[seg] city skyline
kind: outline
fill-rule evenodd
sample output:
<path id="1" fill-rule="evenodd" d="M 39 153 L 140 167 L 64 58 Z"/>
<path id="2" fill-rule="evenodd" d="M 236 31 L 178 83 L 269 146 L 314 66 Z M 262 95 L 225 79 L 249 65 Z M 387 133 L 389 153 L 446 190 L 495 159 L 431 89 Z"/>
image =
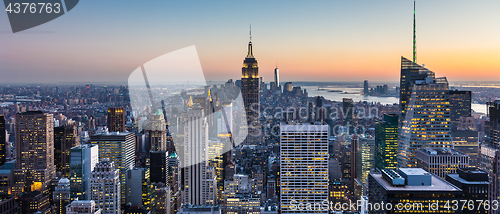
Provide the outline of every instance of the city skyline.
<path id="1" fill-rule="evenodd" d="M 116 7 L 115 0 L 100 3 L 82 2 L 72 12 L 57 20 L 19 34 L 10 34 L 7 16 L 0 16 L 0 44 L 5 48 L 0 51 L 2 68 L 2 83 L 47 83 L 70 82 L 125 82 L 129 74 L 141 64 L 163 54 L 191 45 L 195 45 L 207 80 L 220 81 L 239 78 L 239 70 L 248 40 L 248 25 L 253 24 L 254 55 L 259 59 L 260 72 L 266 82 L 273 80 L 273 71 L 277 63 L 281 73 L 282 82 L 298 80 L 309 81 L 362 81 L 363 79 L 397 81 L 400 56 L 410 58 L 412 54 L 412 35 L 413 1 L 357 2 L 351 1 L 321 2 L 314 5 L 302 2 L 276 2 L 270 3 L 254 2 L 254 9 L 241 10 L 242 3 L 215 4 L 202 2 L 196 5 L 185 5 L 181 3 L 162 3 L 154 5 L 142 2 L 128 2 L 121 5 L 111 17 L 105 12 Z M 500 63 L 496 60 L 500 55 L 500 43 L 496 42 L 500 30 L 491 27 L 500 17 L 494 10 L 500 3 L 493 1 L 470 2 L 466 1 L 417 1 L 417 62 L 447 77 L 451 81 L 499 79 Z M 83 19 L 90 13 L 93 17 Z"/>

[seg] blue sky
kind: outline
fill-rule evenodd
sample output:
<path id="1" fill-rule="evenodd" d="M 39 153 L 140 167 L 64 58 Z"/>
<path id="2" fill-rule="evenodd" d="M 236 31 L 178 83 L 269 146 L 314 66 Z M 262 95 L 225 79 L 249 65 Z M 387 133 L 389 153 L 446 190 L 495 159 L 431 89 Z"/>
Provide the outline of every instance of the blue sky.
<path id="1" fill-rule="evenodd" d="M 143 63 L 166 53 L 192 45 L 196 46 L 207 79 L 214 80 L 240 79 L 242 61 L 246 54 L 249 24 L 252 24 L 254 54 L 259 63 L 260 74 L 266 80 L 271 80 L 273 67 L 278 63 L 282 81 L 306 80 L 313 81 L 347 81 L 368 79 L 394 81 L 399 79 L 399 56 L 411 57 L 413 1 L 401 0 L 368 1 L 354 0 L 320 1 L 169 1 L 108 0 L 104 1 L 82 0 L 73 10 L 58 19 L 32 29 L 15 34 L 11 34 L 6 11 L 0 13 L 0 83 L 93 82 L 126 82 L 129 74 Z M 417 28 L 418 62 L 424 64 L 440 76 L 446 76 L 451 80 L 483 80 L 500 79 L 500 27 L 500 1 L 494 0 L 471 1 L 465 0 L 419 0 L 417 4 Z"/>

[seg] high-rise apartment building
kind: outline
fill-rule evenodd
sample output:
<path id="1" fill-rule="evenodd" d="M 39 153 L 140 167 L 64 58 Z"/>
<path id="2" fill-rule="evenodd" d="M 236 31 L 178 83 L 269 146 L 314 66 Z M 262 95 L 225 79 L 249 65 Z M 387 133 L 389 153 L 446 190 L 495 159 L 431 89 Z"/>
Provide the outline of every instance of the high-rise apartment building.
<path id="1" fill-rule="evenodd" d="M 450 111 L 448 83 L 445 78 L 435 78 L 427 77 L 424 81 L 418 80 L 412 84 L 411 96 L 407 100 L 406 109 L 403 115 L 403 120 L 399 131 L 398 150 L 398 167 L 416 167 L 417 160 L 416 155 L 418 149 L 424 147 L 453 147 L 452 141 L 450 123 Z"/>
<path id="2" fill-rule="evenodd" d="M 33 191 L 38 190 L 48 195 L 48 187 L 51 181 L 55 176 L 56 169 L 54 162 L 53 115 L 39 111 L 30 111 L 16 114 L 16 162 L 14 172 L 15 183 L 12 191 L 15 196 L 24 191 Z"/>
<path id="3" fill-rule="evenodd" d="M 119 170 L 115 166 L 114 162 L 111 161 L 107 158 L 103 158 L 95 167 L 90 180 L 91 188 L 91 200 L 95 201 L 97 207 L 101 209 L 102 214 L 121 214 L 121 207 L 120 203 L 121 197 Z"/>
<path id="4" fill-rule="evenodd" d="M 417 167 L 434 174 L 444 179 L 445 179 L 447 174 L 456 174 L 458 168 L 465 168 L 469 167 L 469 156 L 465 154 L 449 148 L 422 148 L 417 151 Z"/>
<path id="5" fill-rule="evenodd" d="M 124 132 L 125 130 L 126 117 L 125 116 L 125 111 L 123 107 L 110 107 L 109 109 L 108 107 L 107 122 L 107 127 L 110 132 Z"/>
<path id="6" fill-rule="evenodd" d="M 375 167 L 381 170 L 384 169 L 394 169 L 397 167 L 398 133 L 398 115 L 394 114 L 384 114 L 382 121 L 377 121 L 375 125 Z"/>
<path id="7" fill-rule="evenodd" d="M 121 190 L 122 203 L 125 204 L 126 188 L 126 178 L 125 178 L 127 170 L 134 168 L 135 148 L 135 134 L 131 132 L 106 132 L 91 136 L 90 142 L 99 146 L 99 160 L 108 159 L 113 162 L 115 166 L 119 171 Z"/>
<path id="8" fill-rule="evenodd" d="M 90 200 L 91 195 L 90 188 L 90 178 L 95 166 L 99 160 L 99 154 L 98 145 L 92 144 L 81 144 L 70 149 L 70 169 L 71 197 L 72 200 L 78 199 L 79 200 Z"/>
<path id="9" fill-rule="evenodd" d="M 325 200 L 328 200 L 328 125 L 294 124 L 286 124 L 282 123 L 280 126 L 281 136 L 280 149 L 281 157 L 280 174 L 281 213 L 295 213 L 299 211 L 302 213 L 328 213 L 328 210 L 324 210 L 324 207 L 317 210 L 297 210 L 292 204 L 292 199 L 297 203 L 321 203 Z"/>

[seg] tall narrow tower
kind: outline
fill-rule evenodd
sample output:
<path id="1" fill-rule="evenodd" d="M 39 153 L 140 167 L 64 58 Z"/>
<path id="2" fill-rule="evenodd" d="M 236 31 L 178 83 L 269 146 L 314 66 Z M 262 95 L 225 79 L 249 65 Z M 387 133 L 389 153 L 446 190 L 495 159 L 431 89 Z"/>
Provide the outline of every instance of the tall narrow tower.
<path id="1" fill-rule="evenodd" d="M 250 29 L 250 41 L 248 45 L 248 53 L 243 63 L 242 71 L 241 86 L 242 96 L 244 101 L 246 114 L 247 118 L 248 131 L 249 135 L 243 144 L 252 145 L 260 144 L 260 136 L 259 110 L 260 112 L 259 103 L 259 85 L 258 64 L 256 60 L 253 55 L 251 37 L 251 27 Z"/>
<path id="2" fill-rule="evenodd" d="M 414 1 L 414 6 L 413 23 L 413 63 L 416 63 L 416 22 L 415 5 L 415 0 Z"/>

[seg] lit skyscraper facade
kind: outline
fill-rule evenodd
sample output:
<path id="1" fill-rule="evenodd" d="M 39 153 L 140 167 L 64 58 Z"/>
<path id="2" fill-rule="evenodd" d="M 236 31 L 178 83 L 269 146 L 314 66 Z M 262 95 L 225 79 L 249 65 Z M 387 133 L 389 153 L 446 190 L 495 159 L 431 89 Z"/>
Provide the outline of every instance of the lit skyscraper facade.
<path id="1" fill-rule="evenodd" d="M 402 114 L 404 118 L 399 132 L 398 153 L 398 166 L 407 168 L 416 167 L 417 162 L 416 153 L 419 148 L 426 147 L 453 147 L 451 134 L 450 111 L 448 83 L 445 78 L 436 78 L 429 77 L 424 80 L 419 80 L 412 84 L 411 96 L 407 100 L 406 111 Z"/>
<path id="2" fill-rule="evenodd" d="M 125 204 L 126 188 L 126 178 L 125 178 L 127 170 L 134 167 L 135 149 L 135 134 L 131 132 L 108 132 L 92 136 L 90 142 L 99 146 L 99 160 L 108 159 L 113 162 L 117 169 L 119 169 L 120 182 L 122 186 L 121 189 L 122 203 Z"/>
<path id="3" fill-rule="evenodd" d="M 74 200 L 78 198 L 78 200 L 90 200 L 90 182 L 91 174 L 95 166 L 99 160 L 99 154 L 98 145 L 90 144 L 83 144 L 77 146 L 70 149 L 70 177 L 69 177 L 71 184 L 71 199 Z"/>
<path id="4" fill-rule="evenodd" d="M 123 107 L 110 107 L 109 109 L 108 107 L 107 122 L 107 127 L 110 132 L 124 132 L 125 130 L 125 124 L 126 120 L 125 115 L 125 111 Z"/>
<path id="5" fill-rule="evenodd" d="M 19 113 L 16 116 L 16 162 L 14 172 L 15 185 L 12 190 L 15 196 L 24 191 L 41 191 L 47 194 L 50 182 L 55 176 L 56 169 L 54 162 L 53 115 L 39 111 L 27 111 L 29 112 Z"/>
<path id="6" fill-rule="evenodd" d="M 434 174 L 444 179 L 445 179 L 447 174 L 457 174 L 457 169 L 469 167 L 469 156 L 463 153 L 447 148 L 422 148 L 417 151 L 417 167 Z"/>
<path id="7" fill-rule="evenodd" d="M 280 148 L 281 158 L 280 177 L 281 199 L 281 213 L 328 213 L 328 210 L 323 210 L 323 207 L 318 210 L 298 210 L 292 205 L 292 201 L 299 203 L 317 203 L 321 204 L 323 200 L 328 200 L 328 125 L 294 124 L 295 125 L 282 123 L 280 126 L 281 134 L 281 144 Z"/>
<path id="8" fill-rule="evenodd" d="M 435 78 L 435 73 L 403 57 L 401 57 L 401 65 L 400 88 L 400 92 L 399 103 L 400 115 L 399 119 L 400 123 L 405 119 L 407 111 L 407 107 L 409 100 L 412 95 L 413 86 L 415 82 L 419 80 L 423 81 L 427 78 Z"/>
<path id="9" fill-rule="evenodd" d="M 358 139 L 356 157 L 356 174 L 357 172 L 356 178 L 360 180 L 363 184 L 366 184 L 366 180 L 368 175 L 371 170 L 375 168 L 374 166 L 375 164 L 375 139 L 370 137 L 364 136 L 360 136 Z"/>
<path id="10" fill-rule="evenodd" d="M 53 201 L 55 205 L 56 209 L 55 210 L 57 214 L 62 214 L 66 213 L 66 205 L 67 205 L 71 202 L 70 195 L 70 182 L 71 181 L 66 178 L 61 178 L 58 183 L 59 184 L 55 187 L 55 191 L 53 193 Z"/>
<path id="11" fill-rule="evenodd" d="M 250 41 L 248 45 L 248 53 L 243 63 L 242 71 L 241 86 L 242 95 L 245 107 L 247 119 L 248 131 L 248 135 L 244 143 L 250 145 L 256 145 L 261 143 L 261 138 L 260 134 L 261 130 L 260 123 L 260 119 L 259 82 L 258 64 L 256 59 L 253 57 L 252 42 Z"/>
<path id="12" fill-rule="evenodd" d="M 382 121 L 377 121 L 375 125 L 375 167 L 381 170 L 384 169 L 394 169 L 397 167 L 398 133 L 398 115 L 394 114 L 384 114 L 384 117 Z"/>

